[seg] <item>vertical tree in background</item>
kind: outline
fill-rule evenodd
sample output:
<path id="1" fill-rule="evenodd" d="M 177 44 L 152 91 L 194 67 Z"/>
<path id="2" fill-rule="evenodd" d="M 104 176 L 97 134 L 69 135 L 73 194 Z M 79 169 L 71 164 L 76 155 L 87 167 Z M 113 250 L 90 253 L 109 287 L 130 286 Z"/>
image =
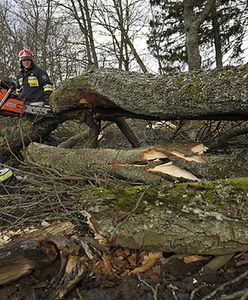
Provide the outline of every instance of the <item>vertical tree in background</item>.
<path id="1" fill-rule="evenodd" d="M 212 11 L 215 0 L 208 0 L 205 5 L 201 9 L 197 15 L 196 10 L 196 0 L 184 0 L 183 3 L 184 12 L 183 16 L 184 22 L 184 27 L 186 38 L 186 44 L 187 62 L 189 70 L 201 69 L 201 58 L 199 46 L 200 46 L 199 37 L 199 33 L 201 24 L 203 23 L 210 13 Z"/>
<path id="2" fill-rule="evenodd" d="M 213 7 L 211 14 L 212 27 L 214 43 L 216 63 L 216 68 L 221 68 L 223 65 L 223 61 L 222 44 L 221 39 L 222 41 L 220 30 L 220 18 L 218 14 L 216 3 L 214 0 Z"/>
<path id="3" fill-rule="evenodd" d="M 60 3 L 60 6 L 64 8 L 70 16 L 71 20 L 76 21 L 79 27 L 80 31 L 83 36 L 83 39 L 85 43 L 85 47 L 87 59 L 87 65 L 89 66 L 93 64 L 98 68 L 98 61 L 93 32 L 92 17 L 95 7 L 95 2 L 90 4 L 87 0 L 69 0 Z"/>
<path id="4" fill-rule="evenodd" d="M 191 69 L 202 67 L 207 68 L 212 66 L 215 60 L 216 67 L 222 67 L 223 63 L 223 57 L 228 55 L 230 62 L 239 62 L 242 54 L 242 45 L 245 34 L 247 30 L 247 4 L 246 0 L 205 0 L 201 1 L 189 0 L 180 1 L 170 0 L 150 0 L 153 14 L 151 22 L 151 31 L 148 42 L 150 49 L 160 62 L 162 72 L 169 70 L 179 70 L 183 68 L 186 61 Z M 201 55 L 203 59 L 201 63 Z"/>
<path id="5" fill-rule="evenodd" d="M 10 80 L 14 78 L 18 70 L 17 55 L 18 51 L 22 45 L 22 32 L 20 32 L 17 20 L 14 19 L 11 13 L 11 4 L 7 2 L 0 4 L 0 29 L 1 27 L 0 34 L 0 79 L 6 79 Z"/>

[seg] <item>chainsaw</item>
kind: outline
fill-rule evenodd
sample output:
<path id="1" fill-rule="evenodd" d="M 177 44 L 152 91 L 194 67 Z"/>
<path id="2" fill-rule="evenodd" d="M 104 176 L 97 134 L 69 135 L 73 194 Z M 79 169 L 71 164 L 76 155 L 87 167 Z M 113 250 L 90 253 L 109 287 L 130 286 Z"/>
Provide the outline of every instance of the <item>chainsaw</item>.
<path id="1" fill-rule="evenodd" d="M 43 105 L 43 102 L 36 102 L 29 104 L 25 104 L 25 100 L 21 98 L 15 93 L 14 89 L 10 86 L 9 88 L 1 87 L 0 88 L 0 115 L 6 116 L 19 115 L 27 114 L 43 116 L 50 117 L 54 117 L 54 115 L 49 105 Z"/>
<path id="2" fill-rule="evenodd" d="M 7 86 L 3 81 L 2 83 L 3 86 L 0 86 L 0 115 L 4 116 L 23 115 L 33 115 L 49 117 L 55 117 L 49 105 L 43 105 L 43 102 L 37 102 L 30 104 L 25 104 L 25 100 L 20 97 L 16 94 L 14 88 L 11 86 Z M 0 151 L 0 195 L 6 194 L 11 192 L 11 188 L 17 181 L 17 177 L 13 174 L 12 170 L 6 167 L 2 168 L 1 164 L 3 163 L 3 158 Z"/>

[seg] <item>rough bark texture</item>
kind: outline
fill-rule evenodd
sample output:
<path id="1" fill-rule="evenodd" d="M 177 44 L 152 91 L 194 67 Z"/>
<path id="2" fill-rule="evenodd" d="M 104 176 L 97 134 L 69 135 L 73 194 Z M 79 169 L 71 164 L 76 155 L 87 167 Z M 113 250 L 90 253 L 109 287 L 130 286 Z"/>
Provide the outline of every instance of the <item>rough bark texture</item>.
<path id="1" fill-rule="evenodd" d="M 117 70 L 103 69 L 97 69 L 76 77 L 66 82 L 52 94 L 51 103 L 55 111 L 60 112 L 77 107 L 87 107 L 98 108 L 105 109 L 106 114 L 110 115 L 117 111 L 121 115 L 131 115 L 142 118 L 165 119 L 248 119 L 248 83 L 247 79 L 248 69 L 247 64 L 240 67 L 209 71 L 200 71 L 184 73 L 177 75 L 155 75 L 132 73 Z"/>
<path id="2" fill-rule="evenodd" d="M 140 186 L 112 189 L 100 188 L 90 189 L 82 193 L 81 204 L 100 240 L 111 240 L 115 244 L 126 247 L 156 251 L 164 251 L 180 253 L 209 254 L 215 255 L 233 253 L 239 251 L 248 251 L 248 242 L 247 203 L 248 182 L 246 178 L 200 183 L 182 183 L 171 186 L 167 185 L 152 186 L 148 187 Z"/>
<path id="3" fill-rule="evenodd" d="M 186 43 L 187 59 L 189 70 L 201 69 L 201 59 L 199 45 L 199 30 L 200 26 L 208 16 L 212 9 L 214 5 L 215 0 L 208 0 L 197 17 L 195 12 L 196 6 L 196 2 L 193 0 L 183 0 L 184 12 L 184 24 L 186 36 Z"/>
<path id="4" fill-rule="evenodd" d="M 72 175 L 77 174 L 82 175 L 88 172 L 97 173 L 105 172 L 118 177 L 137 182 L 144 182 L 149 184 L 160 182 L 162 177 L 173 179 L 181 179 L 164 173 L 159 170 L 159 166 L 163 166 L 165 162 L 172 162 L 183 170 L 187 171 L 201 180 L 202 179 L 222 179 L 232 177 L 243 177 L 248 175 L 247 151 L 239 151 L 231 155 L 187 155 L 187 148 L 185 145 L 173 144 L 148 148 L 142 148 L 127 150 L 103 149 L 68 149 L 58 148 L 36 143 L 31 143 L 27 149 L 26 156 L 27 161 L 47 167 L 51 167 L 65 175 Z M 156 165 L 156 171 L 153 169 Z M 159 160 L 154 162 L 155 159 Z"/>

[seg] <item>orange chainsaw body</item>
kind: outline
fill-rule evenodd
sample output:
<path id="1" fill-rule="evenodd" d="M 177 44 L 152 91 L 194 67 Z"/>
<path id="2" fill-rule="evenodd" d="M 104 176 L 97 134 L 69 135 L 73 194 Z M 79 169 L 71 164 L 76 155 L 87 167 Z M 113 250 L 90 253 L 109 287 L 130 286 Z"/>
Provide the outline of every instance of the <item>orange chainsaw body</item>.
<path id="1" fill-rule="evenodd" d="M 20 98 L 18 98 L 18 96 L 13 93 L 12 93 L 3 104 L 0 108 L 0 114 L 5 115 L 20 114 L 24 113 L 24 100 Z M 7 92 L 7 89 L 3 88 L 0 88 L 0 101 L 3 99 Z"/>

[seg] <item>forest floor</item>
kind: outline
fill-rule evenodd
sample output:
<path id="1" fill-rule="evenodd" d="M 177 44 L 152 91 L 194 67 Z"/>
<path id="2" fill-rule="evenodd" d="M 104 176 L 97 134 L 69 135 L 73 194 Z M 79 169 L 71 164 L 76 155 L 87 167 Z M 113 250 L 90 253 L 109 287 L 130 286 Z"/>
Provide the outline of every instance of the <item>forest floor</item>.
<path id="1" fill-rule="evenodd" d="M 205 267 L 208 262 L 213 257 L 203 256 L 180 256 L 170 253 L 164 253 L 155 261 L 151 259 L 146 261 L 146 266 L 139 261 L 150 255 L 140 250 L 126 249 L 113 247 L 103 261 L 99 260 L 90 271 L 64 299 L 71 300 L 77 299 L 82 300 L 119 300 L 123 299 L 148 300 L 196 300 L 219 299 L 223 300 L 234 299 L 247 299 L 248 295 L 248 273 L 247 269 L 248 261 L 248 253 L 241 253 L 237 254 L 221 268 L 216 271 Z M 27 276 L 9 285 L 0 288 L 0 300 L 39 300 L 41 299 L 52 300 L 58 299 L 53 293 L 59 284 L 58 274 L 60 266 L 60 261 L 58 258 L 53 264 L 41 269 L 37 269 Z"/>

